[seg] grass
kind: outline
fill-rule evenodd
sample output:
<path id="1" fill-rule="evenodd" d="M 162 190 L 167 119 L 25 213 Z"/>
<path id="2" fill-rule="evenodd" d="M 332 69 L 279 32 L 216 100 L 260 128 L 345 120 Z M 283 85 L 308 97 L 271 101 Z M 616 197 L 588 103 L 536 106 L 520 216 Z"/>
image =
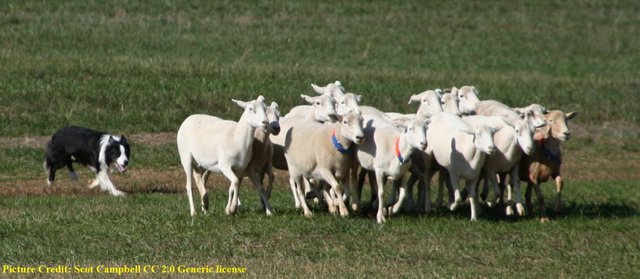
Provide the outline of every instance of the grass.
<path id="1" fill-rule="evenodd" d="M 227 191 L 214 190 L 212 194 L 212 212 L 206 216 L 189 217 L 184 193 L 171 194 L 149 193 L 134 194 L 124 200 L 104 196 L 48 196 L 5 198 L 0 199 L 2 211 L 0 233 L 3 239 L 1 256 L 4 262 L 16 265 L 55 264 L 88 266 L 97 264 L 216 265 L 241 265 L 247 267 L 250 275 L 268 274 L 275 277 L 299 277 L 311 272 L 327 275 L 358 277 L 368 274 L 395 274 L 401 277 L 501 277 L 522 273 L 535 277 L 574 277 L 587 273 L 593 276 L 611 275 L 617 278 L 631 277 L 638 267 L 637 255 L 638 239 L 635 233 L 640 225 L 637 213 L 640 197 L 636 194 L 629 197 L 622 195 L 634 182 L 610 181 L 603 183 L 574 183 L 567 186 L 566 212 L 548 224 L 540 225 L 534 217 L 513 222 L 502 218 L 489 221 L 495 216 L 489 208 L 482 214 L 489 219 L 476 223 L 469 223 L 467 214 L 440 212 L 428 217 L 404 216 L 393 217 L 384 225 L 378 225 L 370 218 L 356 216 L 346 219 L 328 215 L 314 208 L 316 214 L 310 221 L 292 209 L 289 194 L 284 187 L 276 190 L 272 199 L 277 215 L 267 219 L 260 211 L 254 191 L 242 190 L 243 210 L 235 217 L 226 217 L 223 212 Z"/>
<path id="2" fill-rule="evenodd" d="M 46 265 L 207 265 L 246 266 L 251 277 L 387 277 L 510 277 L 517 274 L 529 277 L 634 277 L 638 267 L 640 195 L 636 192 L 640 131 L 638 114 L 640 57 L 635 46 L 640 45 L 640 4 L 633 1 L 468 2 L 380 1 L 353 2 L 275 1 L 168 1 L 4 1 L 0 3 L 0 150 L 0 190 L 8 195 L 0 197 L 0 263 L 28 266 Z M 471 84 L 479 88 L 481 99 L 496 99 L 516 107 L 536 102 L 551 108 L 581 112 L 572 124 L 574 138 L 565 144 L 565 213 L 554 216 L 552 223 L 541 225 L 536 218 L 508 219 L 485 208 L 478 223 L 469 223 L 466 210 L 452 213 L 442 210 L 428 216 L 399 215 L 380 225 L 362 215 L 343 219 L 314 210 L 315 216 L 309 221 L 293 208 L 284 179 L 278 180 L 272 203 L 278 213 L 270 219 L 261 215 L 256 196 L 245 181 L 241 195 L 245 205 L 239 215 L 229 218 L 222 213 L 227 191 L 215 182 L 211 214 L 190 219 L 174 142 L 155 145 L 133 140 L 131 173 L 116 176 L 116 183 L 133 193 L 120 200 L 70 183 L 64 171 L 58 176 L 61 190 L 43 191 L 42 146 L 14 144 L 22 137 L 47 136 L 62 126 L 74 124 L 127 135 L 176 131 L 188 114 L 203 113 L 234 119 L 241 113 L 229 99 L 253 99 L 259 94 L 279 103 L 283 113 L 302 102 L 297 95 L 311 93 L 309 83 L 323 84 L 341 80 L 347 90 L 364 95 L 364 103 L 390 111 L 410 112 L 416 108 L 405 104 L 407 96 L 429 89 Z M 83 180 L 91 176 L 85 168 L 78 168 Z M 544 190 L 549 203 L 553 194 L 549 184 Z"/>

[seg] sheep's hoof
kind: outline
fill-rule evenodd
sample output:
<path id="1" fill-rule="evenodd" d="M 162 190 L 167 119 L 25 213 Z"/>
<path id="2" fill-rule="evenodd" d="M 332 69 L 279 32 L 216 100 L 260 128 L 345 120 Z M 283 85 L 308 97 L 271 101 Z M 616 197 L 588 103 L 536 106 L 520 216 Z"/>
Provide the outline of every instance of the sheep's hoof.
<path id="1" fill-rule="evenodd" d="M 384 214 L 378 213 L 377 216 L 377 222 L 378 224 L 382 224 L 386 222 L 386 220 L 384 216 Z"/>
<path id="2" fill-rule="evenodd" d="M 125 193 L 121 191 L 116 190 L 111 193 L 114 196 L 119 197 L 123 197 L 127 195 Z"/>
<path id="3" fill-rule="evenodd" d="M 304 212 L 304 216 L 308 218 L 311 218 L 313 214 L 312 213 L 311 211 L 306 211 L 308 212 Z"/>
<path id="4" fill-rule="evenodd" d="M 457 209 L 458 205 L 458 204 L 459 203 L 455 202 L 451 204 L 449 208 L 450 208 L 450 211 L 455 211 Z"/>
<path id="5" fill-rule="evenodd" d="M 511 216 L 514 215 L 514 212 L 511 206 L 507 205 L 506 208 L 506 214 L 507 216 Z"/>
<path id="6" fill-rule="evenodd" d="M 267 210 L 266 213 L 267 216 L 273 216 L 273 213 L 269 210 Z"/>
<path id="7" fill-rule="evenodd" d="M 525 216 L 526 212 L 524 207 L 521 203 L 517 203 L 516 205 L 516 209 L 518 214 L 518 216 Z"/>
<path id="8" fill-rule="evenodd" d="M 351 208 L 353 212 L 357 212 L 359 209 L 359 204 L 355 203 L 352 203 L 351 206 Z"/>
<path id="9" fill-rule="evenodd" d="M 551 220 L 547 217 L 541 217 L 540 220 L 541 223 L 546 223 L 550 221 Z"/>
<path id="10" fill-rule="evenodd" d="M 203 215 L 207 215 L 208 214 L 208 210 L 203 207 L 202 210 L 201 209 Z"/>

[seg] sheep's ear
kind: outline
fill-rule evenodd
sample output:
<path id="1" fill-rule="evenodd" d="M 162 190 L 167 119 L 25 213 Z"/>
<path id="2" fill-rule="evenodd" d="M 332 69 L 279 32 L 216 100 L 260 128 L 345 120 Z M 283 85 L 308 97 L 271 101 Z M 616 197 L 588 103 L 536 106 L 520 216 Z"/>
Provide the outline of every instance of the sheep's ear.
<path id="1" fill-rule="evenodd" d="M 411 121 L 411 119 L 407 117 L 401 117 L 393 120 L 393 125 L 399 128 L 406 129 L 410 123 Z"/>
<path id="2" fill-rule="evenodd" d="M 503 128 L 501 127 L 492 127 L 491 129 L 494 134 L 501 130 Z"/>
<path id="3" fill-rule="evenodd" d="M 329 118 L 331 122 L 340 122 L 342 120 L 342 116 L 341 115 L 333 114 L 329 114 Z"/>
<path id="4" fill-rule="evenodd" d="M 324 87 L 320 87 L 314 84 L 311 84 L 312 89 L 318 94 L 324 94 L 325 90 L 325 88 Z"/>
<path id="5" fill-rule="evenodd" d="M 337 86 L 340 86 L 341 88 L 342 85 L 340 81 L 337 80 L 333 83 Z"/>
<path id="6" fill-rule="evenodd" d="M 314 102 L 314 98 L 307 95 L 301 94 L 300 97 L 308 103 L 311 104 Z"/>
<path id="7" fill-rule="evenodd" d="M 278 108 L 279 108 L 277 103 L 276 102 L 272 102 L 270 105 L 270 106 L 275 113 L 276 115 L 280 116 L 280 112 Z"/>
<path id="8" fill-rule="evenodd" d="M 265 99 L 262 95 L 259 95 L 257 99 L 255 100 L 259 102 L 264 102 L 264 98 Z"/>
<path id="9" fill-rule="evenodd" d="M 441 98 L 443 93 L 444 93 L 442 89 L 438 88 L 433 91 L 440 97 L 438 98 Z"/>
<path id="10" fill-rule="evenodd" d="M 525 112 L 525 109 L 523 108 L 514 108 L 512 109 L 520 115 L 520 117 L 524 117 L 523 116 Z"/>
<path id="11" fill-rule="evenodd" d="M 569 120 L 575 117 L 576 115 L 577 117 L 578 112 L 568 112 L 570 113 L 566 113 L 565 116 L 567 120 Z"/>
<path id="12" fill-rule="evenodd" d="M 247 103 L 239 100 L 232 99 L 232 102 L 236 103 L 238 106 L 244 109 L 247 105 Z"/>
<path id="13" fill-rule="evenodd" d="M 503 116 L 500 116 L 500 117 L 504 123 L 510 126 L 515 128 L 515 123 L 514 123 L 509 119 Z"/>
<path id="14" fill-rule="evenodd" d="M 355 95 L 355 99 L 358 104 L 360 104 L 362 101 L 362 95 Z"/>
<path id="15" fill-rule="evenodd" d="M 420 102 L 422 98 L 422 94 L 423 96 L 422 92 L 421 94 L 412 95 L 409 100 L 408 104 L 411 104 L 413 102 Z"/>

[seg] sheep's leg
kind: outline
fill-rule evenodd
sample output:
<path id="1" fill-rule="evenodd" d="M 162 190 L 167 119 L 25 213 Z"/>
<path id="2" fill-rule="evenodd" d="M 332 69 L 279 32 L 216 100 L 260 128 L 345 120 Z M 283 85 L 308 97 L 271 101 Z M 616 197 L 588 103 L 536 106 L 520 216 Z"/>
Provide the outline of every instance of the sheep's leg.
<path id="1" fill-rule="evenodd" d="M 270 199 L 271 197 L 272 190 L 275 177 L 273 172 L 273 168 L 271 164 L 270 163 L 266 166 L 266 170 L 265 171 L 267 175 L 268 179 L 268 184 L 266 191 L 267 199 Z M 262 181 L 262 178 L 259 180 Z"/>
<path id="2" fill-rule="evenodd" d="M 339 210 L 341 216 L 344 217 L 348 216 L 348 210 L 345 203 L 344 199 L 342 198 L 343 192 L 343 187 L 345 183 L 348 188 L 348 179 L 342 179 L 342 185 L 336 178 L 332 173 L 328 171 L 323 171 L 322 176 L 324 181 L 329 184 L 337 197 L 335 200 L 338 202 L 338 206 Z"/>
<path id="3" fill-rule="evenodd" d="M 510 175 L 510 183 L 512 186 L 514 191 L 515 199 L 515 203 L 518 216 L 523 216 L 526 214 L 525 209 L 522 202 L 522 198 L 520 184 L 519 173 L 519 164 L 516 164 L 514 168 L 511 170 Z"/>
<path id="4" fill-rule="evenodd" d="M 428 213 L 427 214 L 431 212 L 433 207 L 431 201 L 431 180 L 435 172 L 430 171 L 425 175 L 424 175 L 419 183 L 421 183 L 420 196 L 420 204 L 417 206 L 422 209 L 424 209 L 424 213 Z"/>
<path id="5" fill-rule="evenodd" d="M 484 170 L 485 189 L 488 190 L 489 187 L 488 187 L 487 183 L 491 184 L 492 189 L 493 193 L 493 196 L 487 200 L 486 199 L 488 207 L 492 207 L 496 204 L 498 204 L 501 199 L 501 192 L 499 186 L 499 182 L 498 182 L 496 173 L 494 171 Z"/>
<path id="6" fill-rule="evenodd" d="M 422 191 L 424 184 L 424 179 L 422 173 L 417 170 L 415 175 L 413 170 L 411 171 L 405 186 L 406 192 L 406 196 L 403 208 L 404 208 L 405 212 L 412 212 L 418 202 L 416 202 L 413 196 L 413 188 L 417 181 L 418 183 L 419 192 Z M 422 211 L 422 209 L 418 209 L 418 211 Z M 417 196 L 420 198 L 420 195 Z"/>
<path id="7" fill-rule="evenodd" d="M 450 211 L 454 211 L 461 203 L 461 196 L 459 188 L 459 183 L 458 179 L 459 179 L 457 174 L 451 170 L 449 170 L 449 177 L 451 182 L 451 186 L 453 190 L 454 196 L 453 203 L 450 204 Z"/>
<path id="8" fill-rule="evenodd" d="M 271 216 L 273 211 L 273 210 L 270 204 L 262 184 L 259 178 L 257 173 L 252 169 L 247 169 L 247 172 L 250 180 L 251 180 L 255 187 L 261 201 L 265 208 L 265 211 L 267 216 Z"/>
<path id="9" fill-rule="evenodd" d="M 291 189 L 296 209 L 300 209 L 301 207 L 301 200 L 302 200 L 304 196 L 300 196 L 297 190 L 295 180 L 293 180 L 290 175 L 290 189 Z"/>
<path id="10" fill-rule="evenodd" d="M 196 169 L 193 169 L 193 177 L 201 197 L 201 202 L 202 210 L 203 214 L 207 214 L 209 205 L 208 194 L 205 187 L 206 181 L 206 176 L 208 175 L 208 171 L 204 171 L 201 175 Z"/>
<path id="11" fill-rule="evenodd" d="M 328 189 L 327 185 L 324 183 L 319 182 L 321 190 L 328 210 L 330 214 L 336 214 L 337 212 L 337 201 L 334 197 L 335 193 L 334 194 L 333 189 Z"/>
<path id="12" fill-rule="evenodd" d="M 358 178 L 355 184 L 353 184 L 355 188 L 352 195 L 351 200 L 351 207 L 354 212 L 358 211 L 360 209 L 361 197 L 363 187 L 365 178 L 368 172 L 365 168 L 361 168 Z"/>
<path id="13" fill-rule="evenodd" d="M 441 171 L 439 172 L 438 181 L 438 189 L 436 198 L 434 202 L 437 207 L 443 206 L 442 205 L 444 201 L 443 195 L 444 197 L 444 183 L 443 172 Z M 450 191 L 449 194 L 451 193 Z"/>
<path id="14" fill-rule="evenodd" d="M 478 182 L 479 178 L 474 178 L 476 179 L 466 180 L 466 188 L 469 194 L 469 200 L 470 204 L 471 214 L 470 220 L 473 221 L 477 221 L 477 217 L 479 208 L 478 206 L 476 186 Z"/>
<path id="15" fill-rule="evenodd" d="M 527 181 L 527 187 L 525 191 L 525 205 L 526 207 L 531 209 L 533 208 L 531 199 L 532 197 L 532 191 L 534 187 L 532 182 L 531 181 Z"/>
<path id="16" fill-rule="evenodd" d="M 546 209 L 544 203 L 544 197 L 542 192 L 540 188 L 540 183 L 536 183 L 532 185 L 535 190 L 536 193 L 539 209 L 540 222 L 544 223 L 549 221 L 549 219 L 546 215 Z"/>
<path id="17" fill-rule="evenodd" d="M 409 176 L 405 173 L 400 179 L 398 182 L 400 183 L 399 194 L 397 202 L 393 205 L 392 212 L 393 214 L 397 214 L 405 201 L 406 197 L 406 187 L 407 181 Z M 396 182 L 394 182 L 395 186 Z"/>
<path id="18" fill-rule="evenodd" d="M 311 217 L 312 213 L 309 209 L 304 198 L 304 194 L 302 191 L 302 186 L 304 178 L 300 175 L 294 176 L 292 176 L 290 172 L 290 183 L 292 188 L 296 191 L 298 196 L 301 197 L 299 200 L 301 206 L 305 217 Z"/>
<path id="19" fill-rule="evenodd" d="M 192 157 L 189 155 L 182 152 L 180 152 L 180 157 L 183 168 L 185 172 L 186 180 L 186 190 L 190 208 L 190 213 L 192 217 L 195 216 L 196 213 L 193 200 L 192 193 L 192 183 L 193 179 L 192 168 L 193 168 L 192 161 Z"/>
<path id="20" fill-rule="evenodd" d="M 377 223 L 381 224 L 382 223 L 386 222 L 384 215 L 384 201 L 383 197 L 384 189 L 384 181 L 383 172 L 381 171 L 376 171 L 375 174 L 377 185 L 377 193 L 378 209 L 376 217 Z"/>
<path id="21" fill-rule="evenodd" d="M 237 209 L 239 197 L 238 198 L 239 184 L 239 179 L 237 175 L 233 171 L 231 168 L 226 168 L 222 170 L 223 175 L 228 178 L 230 182 L 229 193 L 229 197 L 227 206 L 224 212 L 228 215 L 231 215 L 235 213 Z"/>
<path id="22" fill-rule="evenodd" d="M 562 211 L 563 204 L 562 203 L 562 195 L 563 185 L 564 185 L 562 177 L 559 175 L 554 178 L 554 179 L 556 183 L 556 188 L 557 190 L 554 211 L 558 212 L 558 213 Z"/>

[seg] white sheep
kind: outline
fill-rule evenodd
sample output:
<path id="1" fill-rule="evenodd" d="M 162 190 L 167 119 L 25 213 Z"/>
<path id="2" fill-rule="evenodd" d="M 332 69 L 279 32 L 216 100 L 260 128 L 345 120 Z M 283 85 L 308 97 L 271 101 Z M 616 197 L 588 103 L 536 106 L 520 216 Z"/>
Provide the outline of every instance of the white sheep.
<path id="1" fill-rule="evenodd" d="M 410 167 L 410 160 L 415 150 L 424 150 L 427 144 L 426 139 L 426 126 L 424 122 L 415 120 L 410 120 L 400 125 L 405 128 L 399 129 L 386 119 L 374 116 L 365 118 L 364 130 L 365 139 L 364 143 L 358 146 L 357 157 L 361 167 L 365 170 L 375 172 L 375 180 L 377 184 L 377 196 L 378 208 L 376 218 L 377 222 L 381 223 L 385 222 L 383 210 L 384 198 L 383 200 L 384 183 L 387 178 L 396 181 L 401 181 L 399 198 L 391 210 L 394 214 L 398 212 L 404 200 L 406 185 L 406 174 Z M 352 196 L 352 208 L 357 209 L 360 202 L 361 184 Z"/>
<path id="2" fill-rule="evenodd" d="M 457 89 L 456 91 L 452 91 L 447 93 L 442 94 L 441 100 L 442 102 L 442 107 L 443 111 L 455 114 L 459 116 L 463 114 L 462 113 L 459 108 L 459 100 L 457 94 Z"/>
<path id="3" fill-rule="evenodd" d="M 441 103 L 441 94 L 443 93 L 441 89 L 434 90 L 428 90 L 421 93 L 412 95 L 409 99 L 408 105 L 414 102 L 419 102 L 419 106 L 415 114 L 403 114 L 392 112 L 385 112 L 386 116 L 391 119 L 406 118 L 415 118 L 418 120 L 423 121 L 428 118 L 433 114 L 443 111 Z"/>
<path id="4" fill-rule="evenodd" d="M 443 112 L 432 116 L 427 131 L 427 143 L 428 141 L 427 153 L 433 154 L 436 160 L 440 165 L 448 170 L 452 188 L 454 191 L 454 202 L 449 208 L 454 211 L 461 201 L 460 191 L 458 186 L 460 177 L 466 180 L 465 186 L 469 194 L 469 199 L 471 206 L 471 221 L 477 220 L 477 212 L 478 208 L 476 193 L 476 184 L 480 177 L 481 169 L 484 164 L 486 155 L 492 154 L 496 149 L 493 140 L 493 136 L 494 130 L 487 126 L 483 125 L 476 129 L 472 128 L 459 117 L 454 114 Z"/>
<path id="5" fill-rule="evenodd" d="M 202 202 L 202 209 L 205 214 L 207 209 L 204 202 L 208 200 L 204 183 L 202 177 L 205 172 L 222 173 L 231 183 L 229 189 L 229 199 L 224 212 L 228 215 L 235 213 L 238 203 L 238 190 L 240 179 L 252 157 L 252 147 L 256 128 L 264 128 L 269 124 L 265 110 L 264 97 L 260 96 L 255 100 L 246 102 L 235 100 L 231 100 L 245 110 L 238 122 L 227 120 L 212 116 L 199 114 L 189 116 L 181 125 L 177 134 L 177 144 L 181 162 L 185 172 L 187 194 L 189 201 L 191 217 L 196 214 L 192 194 L 192 183 L 194 178 L 201 194 Z M 261 192 L 261 199 L 266 202 L 266 198 Z"/>
<path id="6" fill-rule="evenodd" d="M 312 89 L 318 94 L 322 95 L 325 94 L 329 95 L 335 99 L 336 100 L 345 94 L 345 89 L 342 85 L 340 81 L 335 81 L 334 83 L 330 83 L 323 87 L 313 84 L 311 84 Z"/>
<path id="7" fill-rule="evenodd" d="M 489 206 L 500 200 L 502 195 L 496 176 L 498 174 L 508 173 L 516 193 L 516 205 L 517 211 L 520 216 L 524 215 L 524 208 L 520 199 L 520 187 L 518 173 L 520 160 L 524 154 L 531 154 L 533 149 L 532 132 L 526 114 L 524 119 L 519 119 L 514 121 L 498 116 L 488 116 L 476 115 L 463 117 L 464 121 L 474 128 L 478 128 L 483 124 L 499 131 L 493 134 L 493 138 L 496 149 L 494 153 L 487 156 L 483 167 L 485 184 L 490 183 L 493 188 L 495 197 L 489 200 Z M 511 208 L 507 206 L 507 215 L 512 214 Z M 486 191 L 489 187 L 485 187 L 482 196 L 486 198 Z"/>
<path id="8" fill-rule="evenodd" d="M 519 137 L 521 144 L 524 144 L 520 150 L 527 154 L 528 146 L 533 146 L 533 144 L 528 144 L 524 142 L 524 137 L 532 138 L 535 128 L 539 127 L 545 124 L 544 119 L 536 119 L 535 114 L 531 109 L 525 109 L 521 114 L 504 104 L 494 100 L 485 100 L 477 103 L 475 107 L 475 111 L 477 115 L 492 116 L 498 116 L 515 128 L 520 133 L 527 134 Z M 522 199 L 517 171 L 508 167 L 517 159 L 518 160 L 522 157 L 522 153 L 514 153 L 514 157 L 507 160 L 498 160 L 497 158 L 491 161 L 499 161 L 502 163 L 492 165 L 488 168 L 497 171 L 494 173 L 503 173 L 507 172 L 511 173 L 511 181 L 518 181 L 513 183 L 515 194 L 516 207 L 518 215 L 523 216 L 525 213 L 525 209 L 522 203 Z M 512 215 L 513 212 L 511 207 L 506 207 L 507 215 Z M 495 177 L 487 177 L 495 188 Z M 486 190 L 483 190 L 483 196 L 485 196 Z M 502 185 L 505 182 L 501 180 Z M 504 152 L 504 147 L 501 152 Z"/>
<path id="9" fill-rule="evenodd" d="M 337 196 L 342 197 L 343 187 L 348 187 L 348 177 L 349 171 L 352 166 L 355 155 L 350 149 L 353 144 L 361 144 L 364 140 L 362 128 L 362 115 L 358 109 L 345 114 L 336 116 L 337 123 L 324 124 L 311 122 L 299 123 L 284 131 L 285 135 L 285 155 L 289 172 L 291 188 L 296 190 L 305 216 L 310 217 L 312 214 L 307 205 L 301 188 L 304 179 L 312 179 L 318 182 L 326 182 Z M 341 216 L 348 216 L 348 211 L 343 199 L 337 199 Z M 330 206 L 330 212 L 334 208 Z"/>
<path id="10" fill-rule="evenodd" d="M 578 113 L 574 112 L 565 113 L 558 110 L 551 110 L 545 116 L 546 126 L 536 129 L 534 136 L 536 147 L 533 153 L 529 156 L 525 156 L 520 162 L 520 178 L 528 183 L 525 198 L 527 206 L 531 208 L 531 188 L 534 189 L 538 198 L 540 221 L 545 222 L 549 220 L 545 215 L 544 198 L 540 189 L 540 184 L 549 180 L 549 178 L 553 178 L 556 183 L 556 189 L 555 212 L 561 211 L 562 205 L 562 198 L 563 180 L 560 173 L 560 169 L 562 162 L 561 143 L 570 138 L 570 131 L 568 127 L 567 121 L 575 117 Z"/>
<path id="11" fill-rule="evenodd" d="M 454 86 L 451 90 L 452 94 L 454 91 L 458 97 L 459 101 L 459 109 L 463 115 L 469 115 L 475 113 L 475 108 L 476 104 L 480 101 L 478 97 L 478 90 L 473 86 L 463 86 L 459 89 Z"/>

